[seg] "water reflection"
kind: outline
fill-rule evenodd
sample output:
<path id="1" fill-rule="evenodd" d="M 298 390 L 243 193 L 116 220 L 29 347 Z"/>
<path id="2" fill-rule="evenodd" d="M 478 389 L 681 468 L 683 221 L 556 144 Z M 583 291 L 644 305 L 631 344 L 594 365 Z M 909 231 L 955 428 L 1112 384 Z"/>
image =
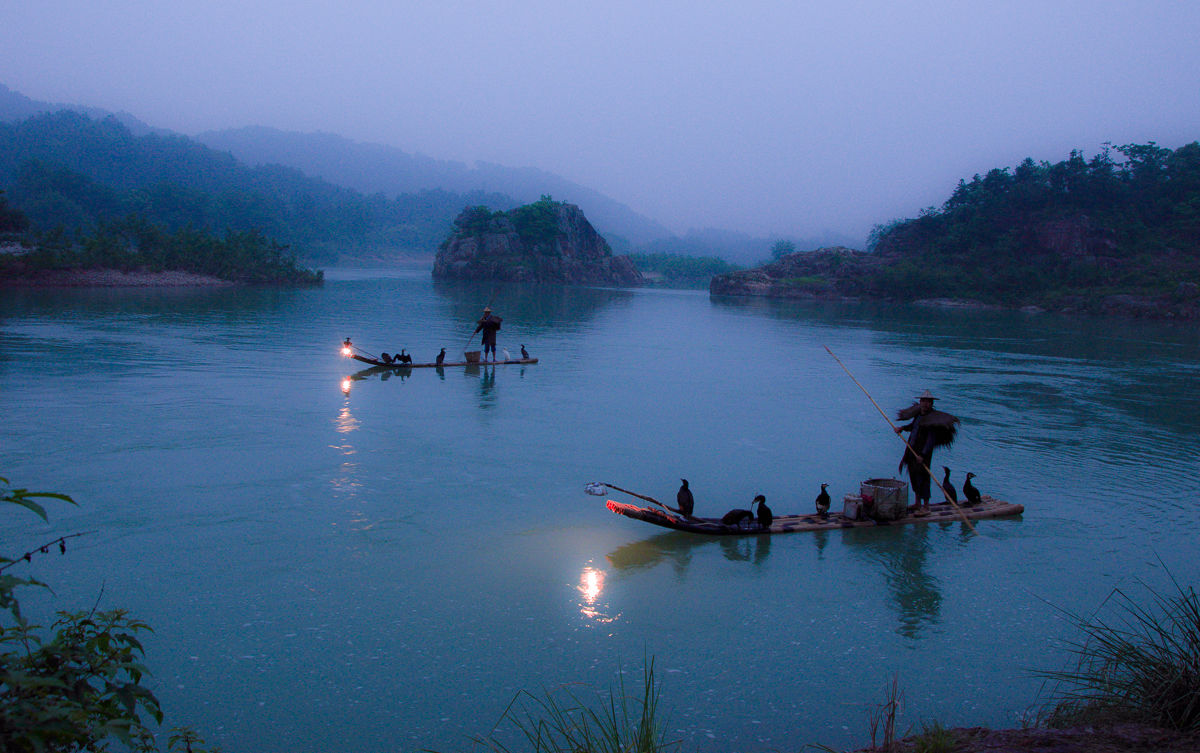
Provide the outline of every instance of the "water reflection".
<path id="1" fill-rule="evenodd" d="M 614 622 L 620 615 L 609 615 L 601 609 L 600 600 L 605 584 L 605 572 L 592 566 L 591 560 L 582 570 L 577 590 L 581 596 L 580 607 L 581 614 L 590 621 L 605 624 Z"/>
<path id="2" fill-rule="evenodd" d="M 677 578 L 682 581 L 691 562 L 694 550 L 702 546 L 714 545 L 719 547 L 723 557 L 730 561 L 749 562 L 756 566 L 762 566 L 770 554 L 772 535 L 713 536 L 673 531 L 622 545 L 607 555 L 606 559 L 616 570 L 629 572 L 653 567 L 663 562 L 670 563 Z"/>
<path id="3" fill-rule="evenodd" d="M 478 378 L 480 385 L 480 407 L 485 409 L 494 407 L 496 403 L 496 396 L 494 392 L 496 381 L 496 366 L 482 366 L 474 364 L 464 367 L 464 374 L 469 378 Z"/>
<path id="4" fill-rule="evenodd" d="M 359 421 L 350 411 L 349 401 L 345 401 L 335 420 L 336 430 L 342 434 L 348 434 L 358 429 L 360 425 Z M 351 447 L 347 454 L 352 454 L 353 450 Z"/>
<path id="5" fill-rule="evenodd" d="M 890 352 L 922 353 L 923 369 L 957 382 L 944 391 L 956 393 L 963 403 L 978 406 L 973 422 L 1004 426 L 1002 415 L 1023 412 L 1035 423 L 1057 426 L 1067 433 L 1108 420 L 1113 409 L 1140 423 L 1175 434 L 1190 433 L 1200 422 L 1200 393 L 1191 388 L 1200 373 L 1195 327 L 1181 322 L 1156 322 L 1113 317 L 1036 314 L 1004 310 L 965 310 L 867 302 L 833 303 L 745 297 L 713 297 L 710 304 L 724 310 L 828 326 L 831 330 L 860 329 L 870 332 L 878 360 Z M 885 368 L 906 368 L 906 364 L 881 362 Z"/>
<path id="6" fill-rule="evenodd" d="M 335 429 L 342 437 L 340 443 L 331 446 L 343 456 L 343 460 L 339 467 L 339 474 L 331 481 L 336 491 L 345 493 L 353 491 L 362 485 L 357 478 L 357 464 L 352 458 L 356 453 L 356 449 L 350 441 L 350 434 L 359 429 L 360 423 L 356 417 L 351 413 L 349 399 L 344 402 L 338 414 L 334 420 Z"/>
<path id="7" fill-rule="evenodd" d="M 532 332 L 576 326 L 591 319 L 598 313 L 616 304 L 625 304 L 632 301 L 635 294 L 629 290 L 556 285 L 505 283 L 500 288 L 494 283 L 463 281 L 435 281 L 432 288 L 441 298 L 445 314 L 449 320 L 467 323 L 477 321 L 485 304 L 490 306 L 504 319 Z M 504 335 L 503 329 L 500 334 L 502 340 Z"/>
<path id="8" fill-rule="evenodd" d="M 921 637 L 923 627 L 938 623 L 943 599 L 938 579 L 927 571 L 927 559 L 932 549 L 929 537 L 931 526 L 926 524 L 892 526 L 882 530 L 878 528 L 845 529 L 843 540 L 847 548 L 879 565 L 878 570 L 890 592 L 899 617 L 897 632 L 907 638 L 916 639 Z"/>

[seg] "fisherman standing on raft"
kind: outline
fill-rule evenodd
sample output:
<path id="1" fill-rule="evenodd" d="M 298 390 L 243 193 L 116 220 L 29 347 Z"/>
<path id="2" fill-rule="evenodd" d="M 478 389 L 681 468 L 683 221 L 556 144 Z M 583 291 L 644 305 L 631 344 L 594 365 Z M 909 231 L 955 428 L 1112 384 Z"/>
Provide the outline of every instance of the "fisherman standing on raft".
<path id="1" fill-rule="evenodd" d="M 501 318 L 492 314 L 491 308 L 487 305 L 473 332 L 478 333 L 482 331 L 483 358 L 486 362 L 489 349 L 492 355 L 492 361 L 496 362 L 496 333 L 501 327 Z"/>
<path id="2" fill-rule="evenodd" d="M 957 417 L 934 409 L 933 404 L 936 399 L 928 389 L 916 398 L 918 403 L 897 412 L 899 420 L 911 420 L 907 425 L 896 427 L 896 434 L 906 431 L 910 432 L 905 453 L 900 462 L 900 468 L 907 468 L 916 503 L 916 515 L 929 514 L 931 478 L 930 471 L 933 461 L 933 452 L 936 447 L 950 446 L 955 438 L 959 421 Z"/>

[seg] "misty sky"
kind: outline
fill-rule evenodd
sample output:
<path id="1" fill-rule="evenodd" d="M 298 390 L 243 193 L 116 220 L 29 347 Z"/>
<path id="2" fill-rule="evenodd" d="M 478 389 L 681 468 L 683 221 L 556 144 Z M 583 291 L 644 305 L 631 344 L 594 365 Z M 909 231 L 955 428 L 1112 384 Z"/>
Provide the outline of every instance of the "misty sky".
<path id="1" fill-rule="evenodd" d="M 538 167 L 595 188 L 681 233 L 692 227 L 723 227 L 762 236 L 809 235 L 828 230 L 864 237 L 872 226 L 945 201 L 958 179 L 1024 159 L 1060 161 L 1075 147 L 1093 155 L 1106 140 L 1118 144 L 1152 141 L 1173 148 L 1200 138 L 1200 2 L 937 0 L 926 2 L 627 1 L 343 0 L 236 0 L 3 0 L 0 10 L 0 83 L 35 99 L 122 109 L 152 124 L 186 133 L 253 125 L 300 131 L 326 131 L 440 158 Z"/>

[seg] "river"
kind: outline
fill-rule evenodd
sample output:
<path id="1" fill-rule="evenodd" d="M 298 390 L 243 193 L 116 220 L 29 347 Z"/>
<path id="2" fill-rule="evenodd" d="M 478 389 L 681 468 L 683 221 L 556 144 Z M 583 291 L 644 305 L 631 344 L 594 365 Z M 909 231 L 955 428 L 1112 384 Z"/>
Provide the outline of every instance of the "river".
<path id="1" fill-rule="evenodd" d="M 0 511 L 5 554 L 63 533 L 84 532 L 62 556 L 37 557 L 29 571 L 54 587 L 54 597 L 28 595 L 30 610 L 123 606 L 152 625 L 146 661 L 170 725 L 188 724 L 226 751 L 468 750 L 473 735 L 486 735 L 519 690 L 640 688 L 644 663 L 652 658 L 669 735 L 697 752 L 798 750 L 806 742 L 848 747 L 868 743 L 868 716 L 895 676 L 905 696 L 902 724 L 1011 726 L 1043 696 L 1038 671 L 1064 667 L 1071 612 L 1091 614 L 1113 590 L 1196 583 L 1197 481 L 1200 475 L 1200 343 L 1195 326 L 992 311 L 711 299 L 706 292 L 434 284 L 425 270 L 333 272 L 316 289 L 4 290 L 0 299 L 1 474 L 21 486 L 69 493 L 80 505 L 50 504 L 48 525 L 18 508 Z M 667 531 L 611 514 L 584 484 L 603 480 L 669 501 L 685 477 L 696 495 L 697 514 L 718 515 L 763 493 L 776 513 L 808 512 L 823 481 L 836 502 L 869 477 L 894 475 L 903 446 L 825 348 L 829 347 L 889 414 L 927 388 L 963 423 L 955 446 L 934 458 L 992 495 L 1027 507 L 1020 519 L 951 523 L 715 540 Z M 406 348 L 419 362 L 464 351 L 474 318 L 488 301 L 503 319 L 499 345 L 540 358 L 537 365 L 367 375 L 337 352 L 344 336 L 372 353 Z"/>

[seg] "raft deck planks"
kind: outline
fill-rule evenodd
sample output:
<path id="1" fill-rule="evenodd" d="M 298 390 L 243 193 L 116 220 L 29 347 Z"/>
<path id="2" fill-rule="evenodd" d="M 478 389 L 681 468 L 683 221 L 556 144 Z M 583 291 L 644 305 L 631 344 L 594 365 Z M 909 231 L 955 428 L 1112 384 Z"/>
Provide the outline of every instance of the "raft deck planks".
<path id="1" fill-rule="evenodd" d="M 427 363 L 413 363 L 409 364 L 387 363 L 352 353 L 351 358 L 378 368 L 393 369 L 428 368 L 447 367 L 474 366 L 513 365 L 520 364 L 538 364 L 538 358 L 518 359 L 511 359 L 500 361 L 459 362 Z"/>
<path id="2" fill-rule="evenodd" d="M 756 522 L 741 526 L 727 526 L 717 518 L 685 518 L 660 509 L 607 500 L 606 505 L 611 512 L 670 529 L 713 535 L 741 535 L 770 534 L 866 527 L 892 526 L 905 524 L 961 521 L 964 514 L 970 520 L 1015 516 L 1023 513 L 1025 507 L 983 495 L 981 503 L 971 507 L 959 506 L 962 516 L 947 503 L 931 504 L 929 516 L 908 515 L 896 521 L 852 520 L 839 513 L 831 512 L 826 520 L 814 514 L 804 515 L 777 515 L 769 529 L 760 528 Z"/>

